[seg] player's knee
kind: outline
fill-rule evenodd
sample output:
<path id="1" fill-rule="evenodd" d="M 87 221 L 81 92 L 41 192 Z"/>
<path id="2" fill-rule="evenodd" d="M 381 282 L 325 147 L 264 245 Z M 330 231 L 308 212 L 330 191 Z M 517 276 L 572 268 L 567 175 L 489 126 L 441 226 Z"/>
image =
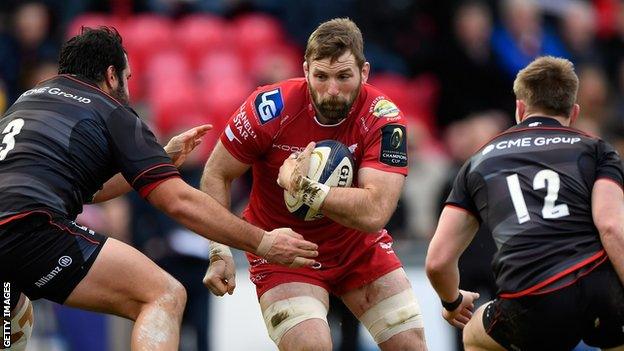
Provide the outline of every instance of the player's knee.
<path id="1" fill-rule="evenodd" d="M 401 351 L 426 351 L 427 349 L 424 332 L 424 328 L 412 328 L 394 335 L 384 342 L 379 344 L 379 346 L 382 350 Z"/>
<path id="2" fill-rule="evenodd" d="M 423 330 L 423 325 L 422 314 L 418 303 L 411 289 L 406 290 L 381 301 L 369 309 L 360 317 L 360 321 L 368 330 L 378 345 L 387 341 L 394 336 L 409 330 Z M 416 337 L 420 333 L 412 333 Z"/>
<path id="3" fill-rule="evenodd" d="M 166 288 L 164 294 L 160 297 L 158 302 L 167 308 L 181 316 L 184 310 L 186 303 L 187 299 L 187 295 L 186 290 L 182 284 L 174 278 L 170 278 Z"/>
<path id="4" fill-rule="evenodd" d="M 301 296 L 277 301 L 272 304 L 263 310 L 263 316 L 269 335 L 276 345 L 279 345 L 284 335 L 296 326 L 305 321 L 315 319 L 321 320 L 321 325 L 327 330 L 327 308 L 322 302 L 315 298 L 307 296 Z M 318 334 L 306 329 L 305 333 L 309 337 L 301 338 L 301 342 L 306 343 L 305 345 L 299 344 L 303 347 L 302 350 L 331 350 L 331 341 L 329 337 L 325 338 L 317 338 Z M 323 340 L 318 343 L 312 342 L 308 345 L 306 344 L 314 339 L 328 339 L 330 348 L 326 348 Z M 298 336 L 293 337 L 298 338 Z"/>
<path id="5" fill-rule="evenodd" d="M 326 336 L 322 331 L 321 333 L 313 328 L 306 328 L 306 330 L 301 332 L 296 335 L 293 334 L 293 330 L 284 337 L 278 346 L 281 351 L 332 351 L 333 347 L 330 334 L 328 332 Z"/>
<path id="6" fill-rule="evenodd" d="M 187 298 L 186 291 L 183 285 L 175 279 L 167 274 L 163 274 L 163 277 L 155 289 L 152 290 L 150 295 L 143 300 L 135 304 L 134 308 L 129 308 L 129 319 L 136 320 L 141 312 L 147 309 L 154 308 L 162 310 L 169 315 L 177 317 L 181 317 L 185 307 Z"/>

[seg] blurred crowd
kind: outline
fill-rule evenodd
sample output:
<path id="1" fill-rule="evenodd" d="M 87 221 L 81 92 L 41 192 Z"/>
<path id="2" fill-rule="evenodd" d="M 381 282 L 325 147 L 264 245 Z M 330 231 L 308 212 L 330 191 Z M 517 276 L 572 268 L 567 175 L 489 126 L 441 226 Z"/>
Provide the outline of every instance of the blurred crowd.
<path id="1" fill-rule="evenodd" d="M 604 138 L 624 153 L 624 0 L 507 0 L 495 1 L 389 0 L 381 1 L 347 0 L 288 1 L 270 0 L 5 0 L 0 3 L 0 112 L 5 110 L 20 94 L 40 81 L 55 75 L 57 56 L 62 42 L 80 31 L 81 26 L 112 25 L 122 34 L 133 72 L 129 82 L 132 105 L 164 141 L 176 133 L 196 124 L 212 123 L 215 129 L 182 171 L 186 179 L 197 187 L 203 164 L 229 116 L 257 86 L 302 75 L 303 49 L 309 34 L 320 22 L 333 17 L 351 17 L 361 28 L 365 41 L 365 54 L 372 67 L 370 83 L 384 91 L 403 111 L 410 121 L 410 173 L 404 196 L 388 228 L 396 238 L 413 244 L 404 246 L 422 253 L 458 167 L 485 142 L 512 124 L 515 105 L 511 86 L 516 73 L 538 55 L 564 56 L 574 62 L 580 81 L 578 100 L 582 110 L 577 128 Z M 200 283 L 207 264 L 207 241 L 193 235 L 153 210 L 135 195 L 102 205 L 87 207 L 79 219 L 93 228 L 134 244 L 185 284 L 189 293 L 189 326 L 208 325 L 206 313 L 191 313 L 208 309 L 207 292 Z M 495 250 L 487 233 L 479 236 L 463 258 L 462 269 L 476 272 L 471 289 L 491 292 L 488 254 Z M 189 350 L 206 350 L 206 328 L 190 328 L 182 339 L 197 340 Z M 232 204 L 236 211 L 244 206 L 249 189 L 248 178 L 236 184 Z M 423 259 L 410 254 L 415 265 Z"/>

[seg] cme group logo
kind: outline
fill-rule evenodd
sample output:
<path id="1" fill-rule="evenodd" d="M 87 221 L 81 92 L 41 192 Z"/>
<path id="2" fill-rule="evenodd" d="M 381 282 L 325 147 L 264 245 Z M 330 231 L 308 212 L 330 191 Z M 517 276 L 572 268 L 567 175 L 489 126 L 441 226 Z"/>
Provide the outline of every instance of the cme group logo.
<path id="1" fill-rule="evenodd" d="M 72 258 L 68 256 L 63 256 L 59 258 L 58 263 L 61 267 L 67 267 L 72 264 Z"/>
<path id="2" fill-rule="evenodd" d="M 264 124 L 270 121 L 279 116 L 283 109 L 284 105 L 280 89 L 276 87 L 276 89 L 261 93 L 256 97 L 254 102 L 256 113 L 261 123 Z"/>
<path id="3" fill-rule="evenodd" d="M 489 144 L 491 145 L 487 145 L 484 149 L 483 148 L 482 155 L 484 155 L 492 151 L 493 149 L 494 151 L 495 146 L 493 144 Z"/>

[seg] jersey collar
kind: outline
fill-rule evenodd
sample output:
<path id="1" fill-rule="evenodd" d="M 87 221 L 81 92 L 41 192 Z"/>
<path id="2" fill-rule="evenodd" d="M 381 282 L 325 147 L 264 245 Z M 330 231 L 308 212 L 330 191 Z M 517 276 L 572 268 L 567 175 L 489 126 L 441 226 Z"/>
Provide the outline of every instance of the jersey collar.
<path id="1" fill-rule="evenodd" d="M 553 118 L 541 116 L 532 116 L 527 118 L 519 124 L 516 126 L 520 128 L 533 127 L 562 127 L 561 123 L 557 120 Z"/>

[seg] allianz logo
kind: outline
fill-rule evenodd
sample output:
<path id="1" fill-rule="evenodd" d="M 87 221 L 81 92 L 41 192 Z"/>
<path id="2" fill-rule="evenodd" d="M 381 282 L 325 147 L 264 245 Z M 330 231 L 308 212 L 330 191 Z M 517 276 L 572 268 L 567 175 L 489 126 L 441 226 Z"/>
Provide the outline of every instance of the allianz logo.
<path id="1" fill-rule="evenodd" d="M 72 264 L 73 260 L 70 256 L 61 256 L 58 261 L 58 265 L 47 274 L 39 279 L 35 284 L 38 287 L 42 287 L 53 279 L 62 271 L 64 267 L 67 267 Z"/>
<path id="2" fill-rule="evenodd" d="M 40 87 L 42 88 L 31 89 L 23 93 L 20 97 L 29 96 L 29 95 L 45 93 L 46 92 L 49 94 L 63 97 L 72 99 L 77 101 L 81 103 L 87 104 L 91 103 L 91 99 L 62 91 L 60 88 Z"/>

